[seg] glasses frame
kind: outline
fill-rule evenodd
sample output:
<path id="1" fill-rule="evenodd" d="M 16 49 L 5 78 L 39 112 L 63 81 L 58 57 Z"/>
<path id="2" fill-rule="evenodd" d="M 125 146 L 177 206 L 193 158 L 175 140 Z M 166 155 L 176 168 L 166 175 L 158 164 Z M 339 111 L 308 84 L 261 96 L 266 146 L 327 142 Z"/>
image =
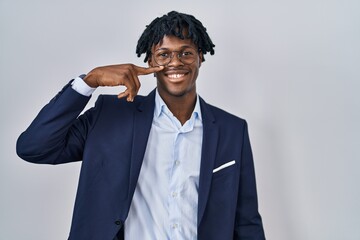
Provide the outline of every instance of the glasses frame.
<path id="1" fill-rule="evenodd" d="M 196 49 L 191 47 L 187 47 L 182 50 L 176 51 L 169 51 L 167 52 L 171 53 L 168 63 L 164 64 L 159 64 L 156 60 L 156 52 L 161 51 L 165 51 L 165 49 L 161 49 L 161 48 L 156 50 L 156 51 L 150 53 L 154 56 L 154 59 L 155 63 L 159 66 L 166 66 L 171 63 L 175 55 L 175 53 L 177 53 L 176 55 L 180 62 L 185 65 L 189 65 L 193 64 L 196 60 L 196 57 L 200 57 L 199 56 L 199 54 L 201 51 L 200 49 L 196 50 Z M 193 61 L 190 63 L 184 63 L 182 60 L 181 53 L 182 53 L 188 49 L 193 49 L 196 54 L 196 56 Z"/>

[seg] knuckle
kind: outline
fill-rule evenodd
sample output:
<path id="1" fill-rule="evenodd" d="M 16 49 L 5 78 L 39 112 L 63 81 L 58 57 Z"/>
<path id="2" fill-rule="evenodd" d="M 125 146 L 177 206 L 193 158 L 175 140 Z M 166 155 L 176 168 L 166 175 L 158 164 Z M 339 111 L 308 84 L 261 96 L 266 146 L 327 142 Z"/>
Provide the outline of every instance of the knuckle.
<path id="1" fill-rule="evenodd" d="M 130 68 L 126 68 L 124 72 L 125 72 L 126 75 L 132 74 L 132 69 Z"/>
<path id="2" fill-rule="evenodd" d="M 135 91 L 136 89 L 136 87 L 132 84 L 130 85 L 129 85 L 127 89 L 130 91 Z"/>
<path id="3" fill-rule="evenodd" d="M 127 68 L 130 72 L 131 71 L 135 70 L 135 68 L 134 64 L 129 63 L 128 65 L 127 63 Z"/>

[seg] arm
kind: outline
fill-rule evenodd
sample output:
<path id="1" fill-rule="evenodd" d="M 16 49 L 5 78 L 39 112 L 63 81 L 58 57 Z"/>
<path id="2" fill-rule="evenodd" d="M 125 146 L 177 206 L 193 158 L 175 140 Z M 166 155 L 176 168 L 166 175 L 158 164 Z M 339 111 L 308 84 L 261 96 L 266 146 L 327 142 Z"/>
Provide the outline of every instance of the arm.
<path id="1" fill-rule="evenodd" d="M 265 238 L 262 222 L 261 216 L 258 212 L 258 202 L 257 197 L 255 175 L 253 159 L 249 137 L 247 128 L 247 124 L 245 122 L 244 130 L 242 152 L 241 170 L 240 179 L 238 199 L 236 214 L 235 228 L 234 239 L 241 240 L 264 240 Z"/>
<path id="2" fill-rule="evenodd" d="M 78 119 L 77 118 L 86 105 L 90 98 L 80 94 L 71 88 L 71 83 L 69 83 L 42 109 L 27 129 L 19 136 L 16 147 L 17 153 L 20 157 L 29 162 L 40 163 L 56 164 L 75 161 L 80 161 L 82 158 L 82 149 L 86 137 L 87 129 L 91 124 L 91 110 Z"/>
<path id="3" fill-rule="evenodd" d="M 101 108 L 101 100 L 97 102 L 96 106 L 78 118 L 79 115 L 86 105 L 90 98 L 89 96 L 83 96 L 74 90 L 69 83 L 43 108 L 25 132 L 22 133 L 18 139 L 16 149 L 19 156 L 28 162 L 55 164 L 78 161 L 82 160 L 82 155 L 88 131 L 96 120 L 96 115 L 97 109 Z M 126 97 L 128 101 L 132 101 L 136 95 L 140 87 L 138 75 L 150 74 L 162 70 L 163 67 L 142 68 L 131 64 L 122 64 L 95 68 L 87 74 L 83 81 L 90 87 L 95 88 L 102 86 L 113 86 L 124 85 L 127 89 L 118 95 L 119 98 Z"/>

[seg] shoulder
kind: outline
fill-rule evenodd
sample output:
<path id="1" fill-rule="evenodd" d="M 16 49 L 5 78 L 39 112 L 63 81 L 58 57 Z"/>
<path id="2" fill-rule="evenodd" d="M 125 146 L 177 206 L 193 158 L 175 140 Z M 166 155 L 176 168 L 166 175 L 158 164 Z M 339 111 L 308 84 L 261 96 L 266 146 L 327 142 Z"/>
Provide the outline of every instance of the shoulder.
<path id="1" fill-rule="evenodd" d="M 247 131 L 247 124 L 246 120 L 222 109 L 214 106 L 210 104 L 203 102 L 202 106 L 203 119 L 203 123 L 204 129 L 208 130 L 212 128 L 218 129 L 220 135 L 219 136 L 220 142 L 225 143 L 229 141 L 235 142 L 240 141 L 244 138 L 245 134 Z"/>
<path id="2" fill-rule="evenodd" d="M 230 125 L 234 124 L 238 125 L 238 124 L 242 125 L 246 124 L 246 120 L 218 107 L 215 106 L 207 103 L 202 99 L 200 98 L 202 113 L 205 114 L 205 117 L 213 118 L 213 120 L 219 123 L 230 124 Z"/>

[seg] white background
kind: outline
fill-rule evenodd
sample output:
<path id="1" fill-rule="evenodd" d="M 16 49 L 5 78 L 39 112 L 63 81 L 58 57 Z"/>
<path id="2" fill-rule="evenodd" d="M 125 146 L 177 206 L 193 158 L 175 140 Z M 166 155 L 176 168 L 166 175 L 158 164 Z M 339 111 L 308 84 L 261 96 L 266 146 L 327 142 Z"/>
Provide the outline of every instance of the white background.
<path id="1" fill-rule="evenodd" d="M 360 192 L 359 188 L 360 150 L 360 2 L 356 0 L 311 0 L 193 1 L 117 1 L 113 0 L 91 1 L 0 0 L 0 79 L 1 83 L 0 186 L 0 239 L 61 240 L 66 239 L 69 231 L 80 164 L 76 163 L 59 166 L 35 165 L 20 160 L 15 153 L 15 145 L 18 135 L 27 127 L 43 105 L 47 103 L 70 79 L 100 65 L 132 62 L 139 65 L 146 65 L 134 55 L 137 40 L 147 24 L 156 17 L 173 10 L 183 11 L 194 15 L 203 22 L 216 46 L 214 56 L 207 55 L 198 79 L 198 92 L 208 102 L 244 118 L 248 121 L 255 160 L 260 210 L 263 218 L 267 239 L 274 240 L 360 240 Z M 155 79 L 151 76 L 141 77 L 142 85 L 141 94 L 147 94 L 155 85 Z M 118 93 L 121 89 L 98 89 L 90 105 L 99 93 Z"/>

